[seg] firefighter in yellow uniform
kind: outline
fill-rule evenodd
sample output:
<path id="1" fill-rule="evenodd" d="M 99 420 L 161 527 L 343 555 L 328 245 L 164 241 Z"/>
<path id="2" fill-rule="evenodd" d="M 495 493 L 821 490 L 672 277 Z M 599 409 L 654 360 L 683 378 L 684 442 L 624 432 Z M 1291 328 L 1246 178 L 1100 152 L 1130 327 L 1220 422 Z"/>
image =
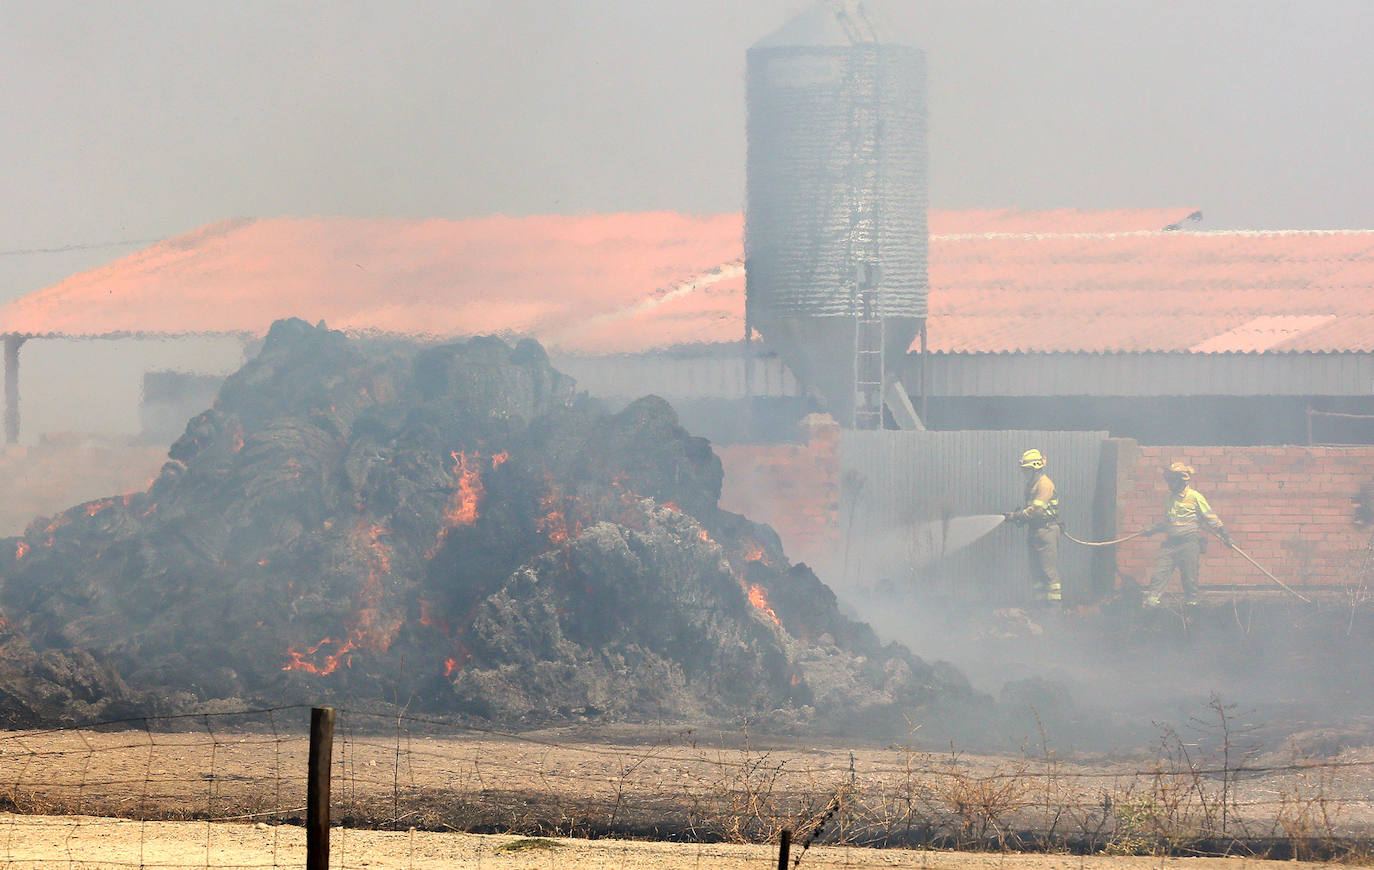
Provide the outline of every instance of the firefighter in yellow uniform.
<path id="1" fill-rule="evenodd" d="M 1062 598 L 1062 589 L 1058 566 L 1058 548 L 1059 534 L 1058 501 L 1054 483 L 1044 471 L 1047 461 L 1039 449 L 1028 449 L 1021 455 L 1020 466 L 1026 478 L 1025 507 L 1004 515 L 1008 521 L 1028 526 L 1028 558 L 1033 585 L 1035 603 L 1050 606 L 1060 605 Z"/>
<path id="2" fill-rule="evenodd" d="M 1234 546 L 1229 534 L 1203 495 L 1191 487 L 1193 468 L 1181 462 L 1174 462 L 1163 472 L 1170 491 L 1166 500 L 1164 520 L 1149 530 L 1149 535 L 1164 532 L 1166 536 L 1156 561 L 1149 590 L 1144 600 L 1145 607 L 1159 607 L 1161 595 L 1176 569 L 1181 577 L 1185 606 L 1197 606 L 1199 590 L 1199 557 L 1205 546 L 1203 538 L 1204 527 L 1217 535 L 1227 547 Z"/>

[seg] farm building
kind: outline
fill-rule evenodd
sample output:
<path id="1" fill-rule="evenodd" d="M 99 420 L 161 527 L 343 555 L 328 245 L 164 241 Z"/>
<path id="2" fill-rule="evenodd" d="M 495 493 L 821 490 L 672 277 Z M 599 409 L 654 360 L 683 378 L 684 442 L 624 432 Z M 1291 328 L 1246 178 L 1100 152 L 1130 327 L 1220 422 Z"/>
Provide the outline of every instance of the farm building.
<path id="1" fill-rule="evenodd" d="M 5 459 L 50 493 L 54 477 L 41 456 L 70 472 L 76 486 L 141 485 L 161 464 L 161 449 L 211 396 L 215 384 L 280 316 L 297 316 L 354 333 L 442 339 L 484 334 L 535 338 L 589 392 L 617 403 L 651 392 L 673 401 L 687 426 L 713 439 L 727 466 L 726 504 L 778 526 L 791 552 L 840 576 L 870 576 L 846 523 L 896 529 L 943 514 L 997 512 L 1020 496 L 1009 455 L 1028 439 L 1040 438 L 1076 497 L 1065 508 L 1075 533 L 1107 535 L 1132 526 L 1154 507 L 1155 465 L 1167 457 L 1194 458 L 1202 483 L 1241 539 L 1262 521 L 1276 527 L 1259 551 L 1315 588 L 1347 584 L 1368 536 L 1355 522 L 1354 500 L 1374 476 L 1374 336 L 1374 232 L 1197 232 L 1194 209 L 1160 210 L 930 213 L 928 345 L 906 353 L 900 377 L 926 431 L 864 433 L 831 427 L 815 414 L 826 409 L 757 334 L 746 340 L 740 215 L 688 216 L 669 213 L 412 221 L 274 219 L 213 224 L 15 301 L 0 310 L 0 332 L 6 336 L 9 434 L 20 437 Z M 102 346 L 182 347 L 176 361 L 105 392 L 133 408 L 143 394 L 142 431 L 111 431 L 94 412 L 80 418 L 99 444 L 19 425 L 24 401 L 61 402 L 63 387 L 28 356 L 46 344 L 92 355 Z M 1148 550 L 1125 547 L 1109 565 L 1081 553 L 1065 557 L 1081 598 L 1101 594 L 1119 572 L 1138 577 Z M 986 545 L 998 554 L 968 553 L 997 596 L 1013 597 L 1020 544 L 1009 533 Z M 1238 566 L 1209 572 L 1218 587 L 1262 583 Z M 20 497 L 14 510 L 40 514 L 59 507 Z"/>
<path id="2" fill-rule="evenodd" d="M 1182 229 L 1192 211 L 931 213 L 928 354 L 908 353 L 902 379 L 929 429 L 1093 429 L 1151 444 L 1177 443 L 1182 419 L 1191 443 L 1228 445 L 1374 441 L 1374 431 L 1363 421 L 1319 413 L 1374 414 L 1374 232 L 1199 232 Z M 30 339 L 218 339 L 250 346 L 278 316 L 299 316 L 351 332 L 449 338 L 488 333 L 535 337 L 593 393 L 617 399 L 655 392 L 675 402 L 686 418 L 719 443 L 755 440 L 820 408 L 765 343 L 744 341 L 744 276 L 738 215 L 698 217 L 656 213 L 560 218 L 494 218 L 464 221 L 271 220 L 232 222 L 203 228 L 10 303 L 0 313 L 12 363 Z M 25 390 L 11 365 L 9 422 L 17 424 Z M 176 391 L 170 384 L 150 398 L 172 402 Z M 184 409 L 191 412 L 206 396 L 202 389 Z M 756 414 L 737 414 L 737 401 Z"/>

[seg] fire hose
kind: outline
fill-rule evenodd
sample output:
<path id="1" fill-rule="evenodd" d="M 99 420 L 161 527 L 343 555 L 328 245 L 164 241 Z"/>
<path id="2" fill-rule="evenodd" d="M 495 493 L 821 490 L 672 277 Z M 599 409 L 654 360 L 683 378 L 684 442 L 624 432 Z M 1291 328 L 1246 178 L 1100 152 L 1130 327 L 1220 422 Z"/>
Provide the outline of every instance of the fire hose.
<path id="1" fill-rule="evenodd" d="M 1226 545 L 1237 553 L 1268 578 L 1284 590 L 1306 603 L 1311 603 L 1310 599 L 1297 592 L 1261 565 L 1247 553 L 1234 543 Z M 1061 534 L 1071 542 L 1088 547 L 1099 547 L 1116 545 L 1133 539 L 1149 533 L 1151 529 L 1144 529 L 1128 535 L 1108 541 L 1096 542 L 1079 540 L 1071 535 L 1060 526 Z"/>
<path id="2" fill-rule="evenodd" d="M 1062 535 L 1070 541 L 1083 546 L 1092 547 L 1098 547 L 1111 546 L 1125 542 L 1146 534 L 1150 529 L 1144 529 L 1128 535 L 1108 541 L 1096 542 L 1079 540 L 1071 535 L 1061 526 L 1060 529 Z"/>
<path id="3" fill-rule="evenodd" d="M 1311 600 L 1300 594 L 1284 583 L 1257 562 L 1248 554 L 1235 544 L 1230 544 L 1231 548 L 1249 562 L 1257 569 L 1276 584 L 1299 599 L 1307 603 L 1311 603 Z"/>

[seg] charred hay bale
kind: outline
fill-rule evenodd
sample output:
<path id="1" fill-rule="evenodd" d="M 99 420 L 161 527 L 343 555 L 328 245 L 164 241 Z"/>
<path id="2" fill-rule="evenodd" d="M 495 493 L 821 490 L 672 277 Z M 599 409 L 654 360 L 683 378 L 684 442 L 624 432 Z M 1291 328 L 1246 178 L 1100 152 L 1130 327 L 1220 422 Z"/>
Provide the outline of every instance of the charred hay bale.
<path id="1" fill-rule="evenodd" d="M 675 411 L 666 401 L 656 396 L 644 396 L 595 427 L 574 461 L 582 473 L 614 480 L 619 479 L 625 488 L 639 495 L 674 504 L 693 516 L 709 517 L 717 512 L 723 477 L 723 466 L 706 439 L 690 435 L 680 424 Z"/>
<path id="2" fill-rule="evenodd" d="M 226 381 L 212 408 L 192 418 L 150 491 L 82 505 L 33 526 L 0 557 L 0 601 L 26 654 L 0 669 L 0 693 L 9 692 L 36 716 L 55 716 L 55 702 L 101 708 L 101 696 L 162 710 L 170 706 L 335 698 L 353 703 L 406 697 L 427 709 L 521 723 L 579 716 L 607 718 L 728 718 L 777 711 L 776 722 L 899 722 L 933 698 L 966 694 L 966 684 L 896 647 L 883 647 L 867 627 L 842 617 L 833 594 L 804 566 L 790 566 L 773 530 L 718 509 L 723 467 L 705 440 L 685 432 L 669 403 L 650 395 L 611 415 L 583 396 L 532 341 L 511 347 L 492 337 L 438 345 L 355 339 L 295 319 L 274 324 L 260 353 Z M 68 658 L 38 663 L 50 651 Z"/>
<path id="3" fill-rule="evenodd" d="M 454 692 L 464 709 L 499 718 L 557 715 L 559 711 L 590 711 L 618 716 L 690 716 L 785 704 L 792 690 L 786 660 L 774 630 L 754 615 L 720 551 L 699 536 L 700 525 L 681 514 L 661 509 L 646 529 L 630 529 L 609 523 L 595 524 L 558 552 L 549 552 L 515 573 L 480 606 L 465 639 L 471 659 L 453 681 Z"/>
<path id="4" fill-rule="evenodd" d="M 418 403 L 408 421 L 427 420 L 436 426 L 443 440 L 474 445 L 480 442 L 494 444 L 512 441 L 537 418 L 568 405 L 574 397 L 575 381 L 551 368 L 542 349 L 534 342 L 523 342 L 514 349 L 493 336 L 426 349 L 417 354 L 412 368 Z"/>

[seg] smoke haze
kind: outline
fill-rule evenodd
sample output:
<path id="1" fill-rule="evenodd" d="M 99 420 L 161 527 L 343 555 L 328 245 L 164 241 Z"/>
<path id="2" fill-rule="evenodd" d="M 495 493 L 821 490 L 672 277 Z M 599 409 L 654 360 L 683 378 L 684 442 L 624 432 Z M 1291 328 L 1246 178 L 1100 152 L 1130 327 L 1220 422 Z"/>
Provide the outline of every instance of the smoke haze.
<path id="1" fill-rule="evenodd" d="M 655 209 L 721 213 L 741 208 L 744 183 L 744 50 L 802 5 L 795 0 L 753 3 L 520 0 L 516 2 L 283 4 L 30 4 L 0 3 L 0 112 L 7 134 L 0 143 L 1 251 L 165 237 L 228 216 L 322 215 L 435 217 Z M 1374 82 L 1374 62 L 1366 47 L 1374 10 L 1358 0 L 1174 2 L 872 0 L 902 34 L 927 51 L 930 62 L 932 205 L 940 208 L 1197 206 L 1213 227 L 1311 228 L 1371 226 L 1374 172 L 1365 158 L 1374 139 L 1374 118 L 1363 110 Z M 119 248 L 0 257 L 0 299 L 19 295 L 129 251 Z"/>
<path id="2" fill-rule="evenodd" d="M 454 3 L 33 4 L 0 0 L 0 161 L 0 301 L 17 297 L 161 238 L 232 216 L 456 217 L 665 209 L 697 213 L 739 212 L 745 187 L 745 50 L 804 5 L 796 1 L 464 0 Z M 1368 50 L 1374 7 L 1358 0 L 1180 2 L 1073 0 L 870 0 L 929 60 L 931 205 L 937 209 L 1201 207 L 1208 228 L 1366 228 L 1374 226 L 1374 117 L 1366 109 L 1374 84 L 1374 59 Z M 1007 662 L 1002 651 L 1025 640 L 1005 627 L 950 631 L 950 614 L 900 596 L 864 602 L 881 631 L 931 658 L 950 658 L 993 694 L 1010 678 L 1049 675 L 1103 705 L 1140 699 L 1137 722 L 1200 702 L 1229 679 L 1250 705 L 1305 687 L 1312 705 L 1331 705 L 1370 680 L 1292 675 L 1273 681 L 1261 665 L 1309 653 L 1308 637 L 1275 636 L 1267 659 L 1234 675 L 1219 665 L 1199 675 L 1189 669 L 1211 652 L 1168 624 L 1118 654 L 1120 667 L 1096 669 L 1103 648 L 1037 636 L 1044 659 Z M 132 392 L 147 361 L 114 369 L 68 346 L 27 346 L 24 395 L 35 396 L 26 427 L 80 429 L 84 423 L 42 394 L 64 364 L 84 383 L 79 414 L 107 413 L 114 382 Z M 242 351 L 229 347 L 156 362 L 168 370 L 229 371 Z M 914 543 L 893 537 L 880 558 L 905 559 Z M 932 554 L 952 551 L 944 525 L 928 537 Z M 138 425 L 128 407 L 114 428 L 127 435 Z"/>

